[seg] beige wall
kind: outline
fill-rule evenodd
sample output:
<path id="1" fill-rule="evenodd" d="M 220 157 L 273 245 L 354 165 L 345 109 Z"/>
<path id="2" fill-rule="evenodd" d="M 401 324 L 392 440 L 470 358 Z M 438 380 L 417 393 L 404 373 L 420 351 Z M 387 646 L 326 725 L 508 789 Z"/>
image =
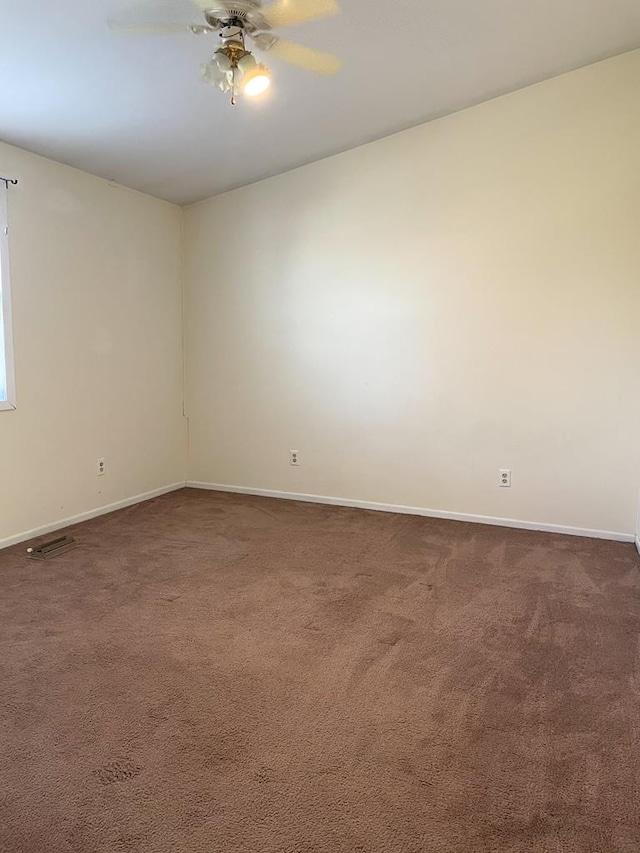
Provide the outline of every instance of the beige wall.
<path id="1" fill-rule="evenodd" d="M 191 208 L 185 212 L 185 244 L 191 480 L 628 533 L 634 533 L 640 465 L 640 336 L 637 332 L 640 313 L 640 100 L 640 52 L 631 53 Z M 21 179 L 9 196 L 18 410 L 0 413 L 0 546 L 20 534 L 183 481 L 187 461 L 182 411 L 181 210 L 8 146 L 0 145 L 1 171 Z M 498 468 L 513 468 L 512 490 L 497 488 Z M 289 467 L 288 451 L 300 450 L 301 468 Z M 96 459 L 106 457 L 107 476 L 96 477 Z"/>
<path id="2" fill-rule="evenodd" d="M 635 528 L 640 462 L 640 238 L 640 51 L 544 83 L 373 144 L 211 200 L 186 211 L 188 386 L 191 480 L 397 504 L 631 534 Z M 513 488 L 504 491 L 497 486 L 499 468 L 513 469 Z M 288 465 L 290 448 L 301 451 L 300 469 Z"/>
<path id="3" fill-rule="evenodd" d="M 184 480 L 186 457 L 185 427 L 182 412 L 181 249 L 181 209 L 4 145 L 0 145 L 1 173 L 19 178 L 20 184 L 9 192 L 10 247 L 18 408 L 13 412 L 0 411 L 0 542 L 32 529 Z M 96 477 L 96 459 L 106 458 L 106 476 Z"/>

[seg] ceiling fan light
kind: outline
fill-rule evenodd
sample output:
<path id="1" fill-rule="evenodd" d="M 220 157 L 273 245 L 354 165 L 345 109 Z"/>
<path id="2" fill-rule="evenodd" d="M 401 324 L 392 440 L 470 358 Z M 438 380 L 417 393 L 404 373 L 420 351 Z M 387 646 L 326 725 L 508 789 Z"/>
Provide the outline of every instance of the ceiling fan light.
<path id="1" fill-rule="evenodd" d="M 240 58 L 237 64 L 238 70 L 244 75 L 248 75 L 259 66 L 254 56 L 248 51 L 245 55 Z"/>
<path id="2" fill-rule="evenodd" d="M 218 75 L 218 70 L 213 68 L 212 64 L 207 63 L 203 63 L 200 67 L 202 77 L 204 81 L 213 85 L 214 78 Z"/>
<path id="3" fill-rule="evenodd" d="M 218 67 L 220 71 L 225 72 L 230 71 L 232 66 L 231 61 L 227 55 L 223 50 L 219 50 L 215 53 L 213 58 Z"/>
<path id="4" fill-rule="evenodd" d="M 230 78 L 230 72 L 221 72 L 215 62 L 201 64 L 201 73 L 203 80 L 207 83 L 223 92 L 227 92 L 231 89 Z"/>
<path id="5" fill-rule="evenodd" d="M 254 70 L 245 75 L 242 84 L 242 89 L 244 94 L 249 97 L 256 97 L 264 93 L 269 87 L 271 83 L 270 71 L 263 64 L 257 64 Z"/>

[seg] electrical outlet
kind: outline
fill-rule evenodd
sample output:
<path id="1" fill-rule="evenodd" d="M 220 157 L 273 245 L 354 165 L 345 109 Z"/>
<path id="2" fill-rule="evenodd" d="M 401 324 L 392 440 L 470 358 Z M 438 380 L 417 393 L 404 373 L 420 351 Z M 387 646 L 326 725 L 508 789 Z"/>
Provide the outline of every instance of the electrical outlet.
<path id="1" fill-rule="evenodd" d="M 299 452 L 296 450 L 290 450 L 290 466 L 300 466 Z"/>
<path id="2" fill-rule="evenodd" d="M 499 483 L 500 487 L 505 488 L 510 488 L 512 483 L 511 482 L 511 469 L 501 469 L 499 472 Z"/>
<path id="3" fill-rule="evenodd" d="M 106 463 L 104 458 L 99 458 L 97 461 L 97 476 L 103 476 L 106 472 Z"/>

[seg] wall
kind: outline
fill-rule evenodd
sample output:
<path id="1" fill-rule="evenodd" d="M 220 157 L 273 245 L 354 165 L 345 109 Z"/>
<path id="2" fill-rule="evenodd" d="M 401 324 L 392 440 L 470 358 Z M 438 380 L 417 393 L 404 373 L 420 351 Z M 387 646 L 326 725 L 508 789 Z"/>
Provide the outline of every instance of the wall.
<path id="1" fill-rule="evenodd" d="M 10 248 L 18 409 L 0 413 L 0 546 L 27 531 L 184 480 L 186 460 L 185 424 L 182 416 L 181 209 L 113 185 L 105 181 L 5 145 L 0 145 L 0 173 L 20 179 L 9 195 Z M 96 477 L 96 459 L 106 458 L 107 474 Z"/>
<path id="2" fill-rule="evenodd" d="M 640 314 L 640 98 L 640 53 L 634 51 L 361 148 L 194 206 L 186 211 L 187 401 L 190 424 L 189 480 L 304 493 L 633 534 L 640 476 L 640 339 L 637 319 Z M 513 488 L 498 489 L 498 469 L 513 469 Z M 301 467 L 288 465 L 290 448 L 301 451 Z"/>

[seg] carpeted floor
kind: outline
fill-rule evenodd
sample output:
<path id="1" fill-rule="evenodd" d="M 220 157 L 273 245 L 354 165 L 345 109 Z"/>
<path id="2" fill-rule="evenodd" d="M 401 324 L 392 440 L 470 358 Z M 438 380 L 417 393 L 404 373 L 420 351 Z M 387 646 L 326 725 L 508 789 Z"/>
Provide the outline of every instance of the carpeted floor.
<path id="1" fill-rule="evenodd" d="M 637 853 L 640 849 L 640 563 L 632 545 L 254 498 L 184 490 L 72 529 L 82 546 L 48 563 L 27 562 L 23 545 L 0 553 L 0 850 L 4 853 L 519 853 Z"/>

